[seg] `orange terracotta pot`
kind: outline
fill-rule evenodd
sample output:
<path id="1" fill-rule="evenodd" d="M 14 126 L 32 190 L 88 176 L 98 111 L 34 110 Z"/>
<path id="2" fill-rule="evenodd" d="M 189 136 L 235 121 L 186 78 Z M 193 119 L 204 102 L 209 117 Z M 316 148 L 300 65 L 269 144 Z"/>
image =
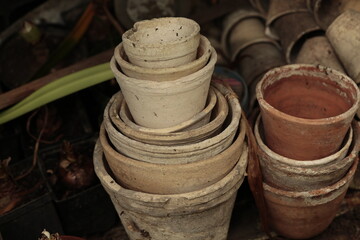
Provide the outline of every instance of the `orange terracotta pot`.
<path id="1" fill-rule="evenodd" d="M 298 160 L 311 160 L 325 157 L 338 151 L 345 136 L 351 124 L 351 122 L 359 106 L 360 93 L 356 84 L 348 77 L 344 74 L 326 67 L 303 64 L 295 64 L 276 68 L 266 73 L 257 86 L 256 95 L 259 102 L 264 128 L 265 142 L 270 149 L 282 156 Z"/>

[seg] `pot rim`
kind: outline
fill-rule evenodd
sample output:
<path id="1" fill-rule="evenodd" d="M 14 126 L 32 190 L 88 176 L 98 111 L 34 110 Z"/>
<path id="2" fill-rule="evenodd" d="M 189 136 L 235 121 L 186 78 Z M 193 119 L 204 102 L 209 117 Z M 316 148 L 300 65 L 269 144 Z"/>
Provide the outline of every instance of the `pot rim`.
<path id="1" fill-rule="evenodd" d="M 130 87 L 135 87 L 140 90 L 145 88 L 145 89 L 153 91 L 153 94 L 160 92 L 162 93 L 164 90 L 175 89 L 177 90 L 173 93 L 187 92 L 189 89 L 193 89 L 197 86 L 202 84 L 206 79 L 205 77 L 200 81 L 194 81 L 194 79 L 201 77 L 201 76 L 206 76 L 208 72 L 212 70 L 216 64 L 217 56 L 216 52 L 212 46 L 211 51 L 210 59 L 204 67 L 197 71 L 193 73 L 171 81 L 167 81 L 157 82 L 159 81 L 142 80 L 133 78 L 126 76 L 119 68 L 113 55 L 110 61 L 110 67 L 114 74 L 117 82 L 121 81 L 117 79 L 121 79 L 124 83 Z"/>
<path id="2" fill-rule="evenodd" d="M 144 202 L 155 203 L 160 203 L 158 202 L 167 203 L 171 199 L 175 198 L 183 202 L 183 200 L 192 200 L 201 198 L 213 193 L 218 190 L 222 189 L 232 181 L 235 177 L 243 172 L 246 167 L 248 163 L 248 152 L 246 143 L 244 142 L 245 145 L 242 153 L 239 159 L 235 165 L 227 175 L 218 181 L 204 188 L 190 192 L 173 194 L 164 194 L 148 193 L 124 188 L 119 184 L 116 181 L 108 172 L 105 168 L 104 161 L 106 161 L 100 141 L 99 139 L 95 146 L 94 153 L 94 160 L 102 161 L 94 164 L 95 170 L 98 175 L 101 172 L 107 174 L 102 176 L 101 182 L 106 184 L 107 188 L 112 189 L 113 192 L 117 192 L 121 191 L 123 197 L 136 200 L 140 199 Z M 245 174 L 237 180 L 241 181 L 244 178 Z M 231 185 L 235 186 L 238 181 L 234 181 Z"/>
<path id="3" fill-rule="evenodd" d="M 176 72 L 180 72 L 189 69 L 194 65 L 200 64 L 203 61 L 207 62 L 210 58 L 212 52 L 212 48 L 210 43 L 208 39 L 204 36 L 200 34 L 200 41 L 199 48 L 203 48 L 204 50 L 201 56 L 194 60 L 188 63 L 176 67 L 162 68 L 147 68 L 136 65 L 129 62 L 124 59 L 120 53 L 122 52 L 126 54 L 122 42 L 117 46 L 114 51 L 114 55 L 116 63 L 121 67 L 122 66 L 130 70 L 135 72 L 156 75 L 161 75 L 170 74 Z M 149 80 L 145 79 L 140 79 L 143 80 Z M 204 66 L 207 64 L 205 62 Z"/>
<path id="4" fill-rule="evenodd" d="M 298 160 L 289 158 L 281 155 L 275 152 L 268 147 L 264 142 L 260 134 L 259 127 L 261 120 L 261 115 L 259 114 L 256 121 L 254 131 L 257 143 L 262 150 L 272 158 L 281 163 L 294 167 L 317 167 L 326 164 L 330 163 L 334 161 L 346 151 L 347 153 L 354 139 L 354 145 L 358 137 L 354 137 L 359 135 L 358 128 L 353 129 L 351 126 L 349 129 L 348 134 L 346 134 L 347 140 L 340 150 L 328 156 L 319 159 L 311 160 Z M 353 150 L 346 156 L 348 157 L 355 150 Z M 353 136 L 354 130 L 355 134 L 353 138 Z"/>
<path id="5" fill-rule="evenodd" d="M 264 182 L 263 183 L 264 190 L 270 192 L 274 194 L 291 198 L 312 198 L 317 197 L 328 194 L 339 189 L 349 183 L 354 175 L 359 161 L 359 157 L 356 157 L 352 165 L 349 170 L 344 177 L 337 182 L 329 186 L 318 189 L 306 191 L 288 191 L 281 189 L 276 188 L 269 185 Z"/>
<path id="6" fill-rule="evenodd" d="M 331 124 L 343 120 L 347 119 L 349 114 L 355 114 L 359 107 L 360 101 L 360 91 L 358 87 L 354 81 L 349 77 L 343 73 L 331 68 L 326 67 L 321 65 L 305 64 L 290 64 L 286 65 L 272 69 L 265 74 L 259 82 L 256 87 L 256 96 L 259 103 L 260 107 L 272 112 L 288 121 L 302 124 L 313 125 L 318 125 Z M 277 109 L 271 105 L 265 100 L 263 95 L 262 86 L 267 78 L 270 76 L 278 74 L 280 72 L 284 72 L 284 68 L 288 72 L 292 72 L 292 70 L 298 70 L 302 68 L 305 69 L 319 70 L 317 71 L 327 75 L 332 74 L 341 79 L 354 88 L 356 100 L 354 98 L 354 102 L 350 108 L 344 112 L 338 115 L 326 118 L 313 119 L 309 119 L 298 117 L 293 116 L 283 112 Z M 297 75 L 295 74 L 290 74 L 290 76 Z"/>
<path id="7" fill-rule="evenodd" d="M 164 17 L 160 18 L 155 18 L 147 20 L 143 20 L 135 23 L 132 28 L 126 31 L 122 36 L 122 41 L 126 44 L 131 44 L 135 41 L 132 41 L 129 37 L 133 34 L 134 30 L 134 28 L 137 32 L 137 28 L 140 27 L 145 24 L 150 23 L 155 23 L 159 22 L 161 23 L 167 21 L 174 21 L 178 22 L 181 21 L 189 25 L 193 25 L 193 30 L 191 34 L 180 40 L 178 39 L 174 41 L 166 42 L 163 44 L 158 43 L 150 44 L 136 43 L 139 47 L 146 48 L 166 48 L 183 43 L 187 42 L 187 41 L 195 36 L 200 33 L 200 28 L 199 24 L 195 21 L 189 18 L 181 17 Z"/>

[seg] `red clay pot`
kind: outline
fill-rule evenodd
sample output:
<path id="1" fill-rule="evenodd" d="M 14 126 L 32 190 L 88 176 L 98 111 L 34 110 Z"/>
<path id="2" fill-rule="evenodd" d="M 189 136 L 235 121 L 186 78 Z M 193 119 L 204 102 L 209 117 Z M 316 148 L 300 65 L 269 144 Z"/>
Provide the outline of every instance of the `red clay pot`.
<path id="1" fill-rule="evenodd" d="M 330 186 L 310 191 L 298 192 L 281 190 L 270 186 L 264 183 L 264 191 L 265 201 L 268 207 L 269 221 L 276 232 L 281 235 L 293 239 L 306 239 L 318 235 L 328 227 L 334 218 L 340 206 L 356 170 L 359 160 L 357 158 L 348 172 L 340 181 Z"/>
<path id="2" fill-rule="evenodd" d="M 338 151 L 345 136 L 351 124 L 351 122 L 359 106 L 359 99 L 360 93 L 356 84 L 348 77 L 344 74 L 326 67 L 303 64 L 295 64 L 276 68 L 266 73 L 257 86 L 256 95 L 259 102 L 264 128 L 265 142 L 270 149 L 279 154 L 286 157 L 298 160 L 312 160 L 322 158 L 332 154 Z"/>

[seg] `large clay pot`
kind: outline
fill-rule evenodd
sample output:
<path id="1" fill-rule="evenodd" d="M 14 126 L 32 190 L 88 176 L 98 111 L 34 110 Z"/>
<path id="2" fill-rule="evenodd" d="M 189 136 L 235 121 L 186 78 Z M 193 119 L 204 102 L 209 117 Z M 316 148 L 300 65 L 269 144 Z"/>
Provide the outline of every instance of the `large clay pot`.
<path id="1" fill-rule="evenodd" d="M 273 24 L 274 31 L 276 32 L 280 39 L 281 44 L 284 50 L 287 62 L 289 63 L 293 62 L 296 55 L 294 53 L 297 49 L 301 48 L 302 44 L 308 36 L 313 36 L 317 34 L 321 34 L 322 32 L 320 28 L 316 23 L 312 15 L 308 12 L 298 12 L 289 14 L 277 19 Z"/>
<path id="2" fill-rule="evenodd" d="M 301 63 L 318 65 L 319 64 L 339 71 L 345 73 L 345 71 L 334 50 L 331 45 L 326 36 L 317 36 L 306 40 L 299 51 L 296 55 L 294 63 Z"/>
<path id="3" fill-rule="evenodd" d="M 205 66 L 209 59 L 211 54 L 211 46 L 209 42 L 205 36 L 201 36 L 200 43 L 197 54 L 197 58 L 193 61 L 191 61 L 182 65 L 174 67 L 162 68 L 146 68 L 139 66 L 133 64 L 129 62 L 123 47 L 123 43 L 121 43 L 116 47 L 114 52 L 114 56 L 122 71 L 129 77 L 137 79 L 157 81 L 168 81 L 175 80 L 193 73 L 199 70 Z"/>
<path id="4" fill-rule="evenodd" d="M 119 115 L 119 110 L 121 109 L 123 98 L 121 93 L 114 95 L 112 99 L 109 102 L 109 117 L 112 123 L 116 128 L 119 131 L 130 138 L 135 140 L 152 144 L 163 145 L 171 145 L 188 144 L 201 141 L 217 134 L 221 131 L 221 128 L 228 114 L 228 104 L 225 98 L 218 90 L 214 89 L 217 96 L 217 102 L 213 111 L 213 116 L 210 122 L 201 127 L 195 129 L 187 130 L 183 130 L 176 132 L 163 133 L 162 131 L 151 131 L 148 127 L 145 132 L 143 128 L 133 128 L 125 123 Z"/>
<path id="5" fill-rule="evenodd" d="M 281 190 L 270 186 L 264 183 L 264 194 L 269 216 L 269 221 L 273 229 L 279 234 L 288 238 L 295 239 L 306 239 L 317 235 L 327 228 L 334 218 L 346 193 L 349 185 L 353 177 L 358 164 L 358 159 L 356 159 L 352 166 L 345 176 L 339 181 L 332 185 L 322 188 L 314 190 L 301 192 Z"/>
<path id="6" fill-rule="evenodd" d="M 240 138 L 244 141 L 245 132 L 245 128 L 242 121 L 240 127 L 241 109 L 238 99 L 234 96 L 228 96 L 229 101 L 230 111 L 227 120 L 219 133 L 211 137 L 195 143 L 187 143 L 168 146 L 163 146 L 155 144 L 150 144 L 132 139 L 124 135 L 114 127 L 110 120 L 108 111 L 109 105 L 106 108 L 104 112 L 104 119 L 103 123 L 113 147 L 120 153 L 137 160 L 152 163 L 162 164 L 187 163 L 201 160 L 215 156 L 228 148 L 232 143 L 239 127 L 241 131 Z"/>
<path id="7" fill-rule="evenodd" d="M 360 68 L 359 64 L 360 58 L 360 51 L 359 47 L 360 41 L 360 13 L 356 11 L 348 10 L 335 19 L 332 23 L 327 29 L 326 34 L 330 42 L 350 77 L 358 84 L 360 81 Z"/>
<path id="8" fill-rule="evenodd" d="M 190 19 L 177 17 L 170 17 L 166 18 L 158 18 L 136 22 L 133 27 L 127 31 L 122 35 L 123 45 L 125 51 L 131 63 L 138 66 L 149 68 L 161 68 L 176 67 L 190 62 L 195 60 L 200 39 L 200 26 L 194 21 Z"/>
<path id="9" fill-rule="evenodd" d="M 243 181 L 247 162 L 247 151 L 245 147 L 243 155 L 230 172 L 218 180 L 196 191 L 189 191 L 185 193 L 168 195 L 150 194 L 128 189 L 120 182 L 116 182 L 111 171 L 107 166 L 100 144 L 97 144 L 94 151 L 94 165 L 95 171 L 105 189 L 110 196 L 125 229 L 128 235 L 131 240 L 147 240 L 151 239 L 162 240 L 176 239 L 179 240 L 226 240 L 232 211 L 237 191 Z M 185 175 L 175 184 L 186 184 L 188 180 Z M 192 178 L 190 182 L 195 182 L 202 179 Z M 212 176 L 210 173 L 203 177 Z M 160 186 L 164 182 L 159 182 Z"/>
<path id="10" fill-rule="evenodd" d="M 281 189 L 291 191 L 307 191 L 322 188 L 333 184 L 340 180 L 348 171 L 357 156 L 360 149 L 360 130 L 355 121 L 353 125 L 355 133 L 353 138 L 353 131 L 351 127 L 340 150 L 329 156 L 319 159 L 308 161 L 300 161 L 284 157 L 270 150 L 263 141 L 262 126 L 259 116 L 255 126 L 255 135 L 259 148 L 259 158 L 264 181 L 268 185 Z M 350 149 L 351 142 L 352 144 Z"/>
<path id="11" fill-rule="evenodd" d="M 320 66 L 301 64 L 295 64 L 276 68 L 268 72 L 257 85 L 256 94 L 260 107 L 264 130 L 265 142 L 270 149 L 279 154 L 286 157 L 298 160 L 310 160 L 322 158 L 332 154 L 339 150 L 344 138 L 350 127 L 351 122 L 359 106 L 360 96 L 359 90 L 354 82 L 347 76 L 335 70 Z"/>
<path id="12" fill-rule="evenodd" d="M 243 154 L 247 154 L 244 141 L 245 130 L 240 131 L 234 142 L 225 150 L 218 154 L 211 157 L 204 157 L 196 161 L 192 161 L 187 163 L 183 161 L 177 161 L 169 157 L 166 163 L 154 163 L 142 161 L 127 157 L 114 149 L 109 140 L 104 125 L 100 130 L 100 142 L 103 149 L 107 161 L 117 181 L 123 186 L 127 188 L 143 192 L 162 194 L 172 194 L 183 193 L 198 190 L 208 186 L 218 181 L 231 171 Z"/>
<path id="13" fill-rule="evenodd" d="M 315 19 L 317 23 L 322 29 L 326 30 L 333 21 L 341 14 L 347 10 L 351 10 L 360 11 L 360 2 L 357 0 L 326 0 L 328 1 L 320 0 L 314 0 L 314 11 L 313 9 Z"/>
<path id="14" fill-rule="evenodd" d="M 197 128 L 201 127 L 209 122 L 211 117 L 211 114 L 217 102 L 217 95 L 215 91 L 220 95 L 218 91 L 211 87 L 210 88 L 206 106 L 202 111 L 195 115 L 190 119 L 172 127 L 168 128 L 158 129 L 146 128 L 138 125 L 134 122 L 130 112 L 127 106 L 126 101 L 123 100 L 121 104 L 119 114 L 122 121 L 128 126 L 136 131 L 142 131 L 140 132 L 159 134 L 174 132 L 182 131 L 186 131 Z"/>
<path id="15" fill-rule="evenodd" d="M 128 77 L 119 70 L 114 58 L 112 58 L 110 65 L 123 93 L 132 116 L 137 124 L 150 128 L 165 128 L 173 126 L 185 121 L 191 118 L 202 110 L 205 106 L 211 79 L 216 61 L 216 52 L 212 49 L 210 61 L 203 68 L 196 72 L 178 79 L 171 81 L 155 82 L 157 81 L 146 81 Z"/>

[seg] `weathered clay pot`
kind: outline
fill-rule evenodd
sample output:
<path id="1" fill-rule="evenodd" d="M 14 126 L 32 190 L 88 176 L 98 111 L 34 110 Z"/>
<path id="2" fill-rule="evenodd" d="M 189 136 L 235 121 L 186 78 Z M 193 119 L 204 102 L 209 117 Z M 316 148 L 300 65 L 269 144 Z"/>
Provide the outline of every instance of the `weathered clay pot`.
<path id="1" fill-rule="evenodd" d="M 332 23 L 327 29 L 326 34 L 330 42 L 350 77 L 358 84 L 360 81 L 360 67 L 358 63 L 360 60 L 359 37 L 360 39 L 360 12 L 348 10 L 335 19 Z"/>
<path id="2" fill-rule="evenodd" d="M 161 82 L 140 80 L 128 77 L 119 70 L 113 57 L 110 63 L 110 66 L 123 93 L 132 116 L 137 124 L 150 128 L 165 128 L 173 126 L 192 118 L 196 114 L 203 110 L 205 106 L 212 75 L 216 61 L 216 53 L 212 48 L 212 52 L 210 60 L 205 67 L 194 73 L 172 81 L 165 81 Z"/>
<path id="3" fill-rule="evenodd" d="M 136 160 L 125 156 L 116 151 L 109 140 L 103 125 L 100 131 L 100 140 L 106 159 L 118 182 L 123 186 L 134 190 L 151 193 L 164 194 L 172 194 L 183 193 L 198 190 L 208 186 L 218 181 L 231 171 L 238 161 L 241 155 L 245 154 L 244 134 L 245 130 L 240 131 L 234 142 L 225 150 L 211 157 L 204 156 L 196 161 L 178 161 L 170 156 L 164 162 L 158 163 L 154 163 Z"/>
<path id="4" fill-rule="evenodd" d="M 340 150 L 333 154 L 323 158 L 309 161 L 300 161 L 284 157 L 270 150 L 263 141 L 262 130 L 262 125 L 259 116 L 255 126 L 255 135 L 259 148 L 259 158 L 264 182 L 269 185 L 283 190 L 294 191 L 307 191 L 322 188 L 333 184 L 339 181 L 348 171 L 357 156 L 360 149 L 360 131 L 358 126 L 353 122 L 355 133 L 353 138 L 353 129 L 351 127 Z M 352 144 L 350 149 L 351 142 Z"/>
<path id="5" fill-rule="evenodd" d="M 234 61 L 238 54 L 246 48 L 256 43 L 265 43 L 269 42 L 275 45 L 278 43 L 265 35 L 265 30 L 264 19 L 262 15 L 256 12 L 241 9 L 234 12 L 225 19 L 224 22 L 225 29 L 222 35 L 222 42 L 223 48 L 227 53 L 231 61 Z"/>
<path id="6" fill-rule="evenodd" d="M 315 0 L 314 7 L 314 11 L 313 9 L 315 19 L 318 24 L 322 29 L 326 30 L 329 26 L 339 15 L 347 10 L 351 9 L 356 11 L 360 11 L 360 2 L 357 0 L 329 0 L 325 1 L 321 0 Z"/>
<path id="7" fill-rule="evenodd" d="M 152 144 L 163 145 L 171 145 L 188 144 L 201 141 L 217 134 L 221 131 L 221 128 L 228 114 L 228 104 L 225 98 L 219 91 L 215 89 L 215 92 L 217 96 L 217 102 L 213 111 L 213 117 L 209 123 L 201 127 L 195 129 L 189 130 L 182 130 L 178 132 L 165 133 L 157 132 L 143 131 L 143 128 L 139 129 L 132 128 L 123 122 L 119 115 L 119 111 L 122 105 L 123 98 L 121 93 L 117 94 L 113 96 L 109 103 L 109 116 L 112 123 L 116 128 L 119 131 L 125 135 L 135 140 Z"/>
<path id="8" fill-rule="evenodd" d="M 295 12 L 297 13 L 288 14 L 279 18 L 273 22 L 273 28 L 279 37 L 282 47 L 283 47 L 287 62 L 290 63 L 294 61 L 294 52 L 296 52 L 300 49 L 302 44 L 307 37 L 317 35 L 322 33 L 321 29 L 315 22 L 312 15 L 308 12 Z M 291 26 L 291 28 L 288 27 Z"/>
<path id="9" fill-rule="evenodd" d="M 216 105 L 217 99 L 217 94 L 214 92 L 218 90 L 216 90 L 210 87 L 207 103 L 204 109 L 200 112 L 192 117 L 191 119 L 169 128 L 158 129 L 146 128 L 138 125 L 134 122 L 130 112 L 127 106 L 125 101 L 122 101 L 120 108 L 119 114 L 121 119 L 126 125 L 135 130 L 147 133 L 161 134 L 181 131 L 185 131 L 201 127 L 206 124 L 210 121 L 212 111 Z M 219 95 L 222 93 L 218 93 Z"/>
<path id="10" fill-rule="evenodd" d="M 271 29 L 273 27 L 272 24 L 278 19 L 286 15 L 296 13 L 302 12 L 306 12 L 308 11 L 306 3 L 306 0 L 293 0 L 289 1 L 277 0 L 270 0 L 269 9 L 267 17 L 266 25 Z"/>
<path id="11" fill-rule="evenodd" d="M 122 35 L 123 45 L 125 51 L 131 63 L 135 65 L 147 68 L 161 68 L 176 67 L 190 62 L 195 60 L 200 39 L 200 26 L 194 21 L 190 19 L 177 17 L 169 17 L 165 18 L 158 18 L 136 22 L 133 27 L 127 31 Z"/>
<path id="12" fill-rule="evenodd" d="M 114 52 L 114 56 L 121 69 L 128 77 L 145 80 L 160 81 L 169 81 L 174 80 L 193 73 L 199 70 L 205 66 L 208 61 L 210 57 L 211 51 L 211 46 L 209 42 L 205 36 L 201 36 L 200 43 L 197 54 L 197 58 L 193 61 L 184 64 L 176 67 L 162 68 L 146 68 L 132 64 L 128 60 L 123 47 L 123 43 L 121 43 L 116 47 Z"/>
<path id="13" fill-rule="evenodd" d="M 260 106 L 266 144 L 270 149 L 279 154 L 286 157 L 298 160 L 310 160 L 322 158 L 332 154 L 338 151 L 345 136 L 350 126 L 352 120 L 359 106 L 360 96 L 359 90 L 354 82 L 345 75 L 335 70 L 320 66 L 301 64 L 295 64 L 276 68 L 266 73 L 257 86 L 256 95 Z"/>
<path id="14" fill-rule="evenodd" d="M 345 73 L 345 71 L 341 63 L 337 57 L 335 52 L 331 45 L 326 36 L 318 36 L 307 39 L 297 54 L 294 63 L 301 63 L 318 65 L 319 64 L 339 71 Z"/>
<path id="15" fill-rule="evenodd" d="M 249 86 L 259 75 L 264 74 L 264 73 L 273 68 L 281 66 L 286 63 L 282 53 L 277 46 L 271 43 L 258 43 L 244 49 L 238 56 L 235 63 L 239 72 Z"/>
<path id="16" fill-rule="evenodd" d="M 307 7 L 310 12 L 313 12 L 314 10 L 315 5 L 318 0 L 307 0 L 306 3 Z"/>
<path id="17" fill-rule="evenodd" d="M 349 185 L 354 175 L 358 162 L 357 158 L 345 176 L 339 181 L 332 185 L 315 190 L 299 192 L 281 190 L 270 186 L 264 183 L 264 194 L 269 216 L 269 221 L 273 229 L 279 234 L 288 238 L 295 239 L 303 239 L 310 238 L 319 234 L 327 228 L 334 218 L 346 193 Z"/>
<path id="18" fill-rule="evenodd" d="M 234 96 L 230 96 L 229 101 L 230 111 L 227 120 L 224 124 L 223 129 L 217 134 L 211 137 L 195 143 L 188 143 L 166 146 L 145 143 L 141 141 L 137 141 L 124 135 L 114 127 L 109 118 L 108 110 L 109 108 L 109 104 L 104 111 L 104 119 L 103 123 L 109 138 L 115 149 L 120 153 L 137 160 L 151 163 L 164 164 L 180 164 L 198 161 L 208 158 L 210 158 L 226 150 L 232 143 L 239 127 L 241 130 L 240 138 L 244 139 L 245 133 L 245 128 L 242 122 L 240 127 L 241 109 L 238 99 Z"/>
<path id="19" fill-rule="evenodd" d="M 240 159 L 227 175 L 217 181 L 205 187 L 198 190 L 180 194 L 166 195 L 150 194 L 126 189 L 121 183 L 117 183 L 106 164 L 100 144 L 97 144 L 94 151 L 94 165 L 95 171 L 105 189 L 109 194 L 128 235 L 131 240 L 147 240 L 151 239 L 162 240 L 174 239 L 181 240 L 226 240 L 232 211 L 237 191 L 243 181 L 247 162 L 247 150 L 244 148 L 244 153 Z M 173 184 L 186 184 L 188 180 L 185 175 Z M 206 174 L 205 179 L 212 174 Z M 196 182 L 197 180 L 191 179 L 191 182 Z"/>

